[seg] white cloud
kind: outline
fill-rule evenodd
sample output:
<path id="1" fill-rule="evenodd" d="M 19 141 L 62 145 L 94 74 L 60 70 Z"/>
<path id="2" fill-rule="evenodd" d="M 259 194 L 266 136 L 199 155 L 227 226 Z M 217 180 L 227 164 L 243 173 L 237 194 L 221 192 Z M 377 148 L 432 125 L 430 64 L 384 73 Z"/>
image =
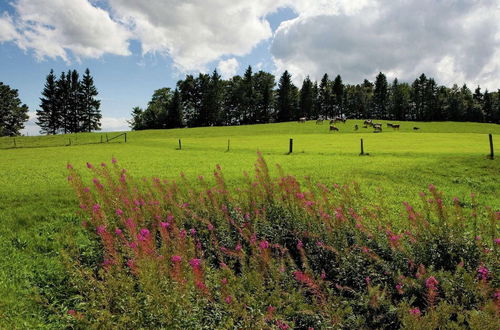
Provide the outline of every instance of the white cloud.
<path id="1" fill-rule="evenodd" d="M 459 1 L 407 0 L 388 3 L 383 1 L 366 1 L 363 6 L 321 12 L 316 9 L 305 12 L 295 19 L 282 23 L 275 34 L 271 49 L 279 74 L 287 68 L 299 82 L 307 73 L 317 80 L 326 72 L 330 75 L 340 74 L 348 82 L 361 82 L 364 78 L 373 79 L 379 71 L 387 73 L 390 79 L 396 76 L 404 80 L 413 80 L 422 72 L 435 77 L 439 83 L 445 84 L 466 82 L 471 85 L 480 84 L 485 87 L 496 88 L 500 87 L 500 8 L 497 1 L 487 0 L 481 2 L 469 0 Z"/>
<path id="2" fill-rule="evenodd" d="M 239 63 L 236 58 L 229 58 L 231 59 L 223 60 L 219 61 L 217 68 L 224 80 L 225 79 L 229 79 L 236 75 L 237 71 L 239 67 Z"/>
<path id="3" fill-rule="evenodd" d="M 84 58 L 96 58 L 106 54 L 126 55 L 130 54 L 128 40 L 132 34 L 120 24 L 112 20 L 108 12 L 100 8 L 94 6 L 86 0 L 73 0 L 69 1 L 59 0 L 18 0 L 12 4 L 16 11 L 16 16 L 9 22 L 17 28 L 18 34 L 6 39 L 14 41 L 22 50 L 32 50 L 38 59 L 51 58 L 61 58 L 66 61 L 70 61 L 69 50 L 77 59 Z M 10 18 L 4 13 L 4 23 Z"/>
<path id="4" fill-rule="evenodd" d="M 14 40 L 18 38 L 18 34 L 16 30 L 11 16 L 6 12 L 4 12 L 0 17 L 0 42 L 10 41 Z"/>
<path id="5" fill-rule="evenodd" d="M 131 119 L 129 118 L 115 117 L 103 117 L 101 120 L 101 130 L 104 131 L 130 131 L 130 128 L 128 123 L 126 121 Z"/>
<path id="6" fill-rule="evenodd" d="M 271 37 L 272 33 L 270 25 L 265 16 L 279 7 L 281 1 L 267 0 L 250 1 L 244 0 L 234 0 L 230 2 L 225 0 L 193 0 L 188 2 L 175 0 L 153 1 L 119 0 L 108 0 L 115 14 L 120 20 L 129 24 L 137 39 L 141 42 L 143 53 L 154 53 L 167 54 L 172 57 L 174 63 L 181 71 L 190 70 L 204 70 L 206 64 L 228 54 L 240 56 L 249 53 L 258 43 Z"/>

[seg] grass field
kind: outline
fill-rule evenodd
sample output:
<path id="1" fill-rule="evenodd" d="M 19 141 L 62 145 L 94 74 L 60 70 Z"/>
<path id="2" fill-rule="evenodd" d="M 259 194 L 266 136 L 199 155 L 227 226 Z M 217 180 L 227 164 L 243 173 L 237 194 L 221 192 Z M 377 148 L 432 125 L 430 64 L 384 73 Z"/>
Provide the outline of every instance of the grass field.
<path id="1" fill-rule="evenodd" d="M 396 213 L 403 201 L 416 199 L 418 193 L 432 183 L 450 197 L 456 196 L 461 200 L 470 201 L 470 194 L 475 193 L 480 204 L 500 209 L 500 167 L 498 159 L 490 160 L 485 157 L 489 154 L 488 133 L 492 134 L 499 145 L 500 125 L 469 123 L 424 123 L 402 122 L 400 132 L 385 128 L 382 133 L 373 134 L 372 130 L 361 128 L 361 121 L 351 121 L 337 125 L 341 132 L 329 133 L 327 124 L 317 125 L 313 122 L 272 124 L 234 127 L 218 127 L 129 132 L 127 144 L 120 138 L 108 143 L 100 144 L 100 133 L 47 137 L 16 137 L 16 149 L 11 138 L 0 138 L 0 265 L 0 327 L 35 327 L 51 325 L 53 315 L 59 313 L 57 305 L 49 306 L 36 302 L 37 288 L 57 291 L 57 284 L 66 281 L 58 253 L 66 243 L 65 237 L 79 234 L 79 222 L 73 215 L 77 207 L 76 199 L 67 182 L 66 164 L 71 163 L 77 168 L 84 168 L 86 161 L 97 165 L 114 157 L 135 177 L 149 177 L 176 178 L 181 171 L 192 181 L 199 175 L 210 176 L 216 164 L 220 164 L 228 182 L 234 186 L 243 180 L 242 171 L 252 172 L 257 150 L 261 151 L 269 164 L 280 163 L 286 172 L 302 178 L 306 175 L 326 183 L 341 183 L 358 182 L 368 198 L 383 195 Z M 360 137 L 364 140 L 365 151 L 369 156 L 360 157 Z M 293 154 L 288 155 L 288 144 L 291 137 L 294 142 Z M 182 150 L 178 150 L 178 138 L 182 139 Z M 354 131 L 354 124 L 360 125 L 360 130 Z M 230 151 L 226 150 L 230 138 Z M 420 130 L 414 131 L 413 126 L 418 126 Z"/>

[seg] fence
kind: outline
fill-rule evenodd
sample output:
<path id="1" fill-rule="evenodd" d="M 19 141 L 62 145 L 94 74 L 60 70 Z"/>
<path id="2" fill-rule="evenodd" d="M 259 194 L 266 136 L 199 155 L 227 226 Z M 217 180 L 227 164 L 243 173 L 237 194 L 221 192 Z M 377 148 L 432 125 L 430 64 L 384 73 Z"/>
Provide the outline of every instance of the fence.
<path id="1" fill-rule="evenodd" d="M 52 147 L 71 146 L 107 143 L 116 143 L 127 142 L 127 133 L 121 133 L 117 135 L 110 136 L 110 134 L 106 133 L 100 135 L 85 133 L 75 133 L 77 134 L 54 135 L 50 136 L 28 137 L 23 136 L 11 137 L 4 137 L 0 138 L 0 149 L 32 148 L 41 148 Z"/>

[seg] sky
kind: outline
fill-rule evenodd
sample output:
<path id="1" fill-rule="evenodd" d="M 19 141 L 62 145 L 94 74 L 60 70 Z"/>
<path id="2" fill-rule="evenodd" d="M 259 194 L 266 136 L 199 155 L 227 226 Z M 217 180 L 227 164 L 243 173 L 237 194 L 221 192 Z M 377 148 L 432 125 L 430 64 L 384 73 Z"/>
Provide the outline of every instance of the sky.
<path id="1" fill-rule="evenodd" d="M 127 121 L 134 106 L 145 107 L 155 89 L 173 86 L 186 75 L 217 70 L 224 78 L 243 73 L 250 64 L 254 71 L 265 70 L 278 76 L 288 69 L 298 87 L 307 75 L 318 81 L 325 72 L 333 77 L 340 73 L 345 83 L 361 83 L 365 78 L 373 81 L 378 72 L 384 72 L 388 78 L 411 82 L 422 73 L 435 78 L 438 83 L 446 85 L 467 83 L 472 89 L 479 85 L 484 89 L 495 90 L 500 89 L 500 0 L 188 0 L 0 0 L 0 81 L 18 90 L 21 100 L 30 107 L 30 119 L 22 133 L 29 135 L 39 134 L 39 128 L 33 123 L 46 76 L 52 68 L 57 73 L 75 69 L 82 74 L 87 67 L 91 71 L 101 100 L 102 126 L 103 131 L 129 130 Z"/>

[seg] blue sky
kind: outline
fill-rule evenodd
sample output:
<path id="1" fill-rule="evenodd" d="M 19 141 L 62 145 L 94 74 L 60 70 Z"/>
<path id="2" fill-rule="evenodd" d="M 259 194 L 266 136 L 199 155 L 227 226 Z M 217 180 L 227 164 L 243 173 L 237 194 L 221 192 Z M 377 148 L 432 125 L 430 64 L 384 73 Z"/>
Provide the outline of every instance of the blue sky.
<path id="1" fill-rule="evenodd" d="M 307 74 L 317 80 L 326 72 L 332 76 L 340 73 L 346 83 L 357 83 L 366 78 L 371 80 L 380 70 L 392 78 L 410 81 L 424 72 L 443 84 L 459 83 L 478 84 L 491 90 L 500 88 L 500 6 L 497 1 L 457 1 L 409 0 L 388 5 L 379 0 L 360 0 L 355 2 L 346 0 L 260 0 L 250 1 L 193 0 L 182 2 L 171 0 L 152 0 L 145 2 L 130 0 L 13 0 L 0 2 L 0 80 L 18 90 L 22 101 L 28 105 L 32 113 L 37 110 L 46 75 L 53 68 L 57 75 L 72 68 L 82 72 L 89 67 L 100 94 L 104 130 L 125 130 L 132 107 L 146 105 L 154 90 L 165 86 L 172 87 L 188 73 L 210 72 L 217 67 L 222 75 L 242 74 L 248 65 L 280 75 L 283 70 L 289 69 L 298 85 Z M 23 132 L 30 135 L 37 134 L 38 130 L 32 119 Z"/>

